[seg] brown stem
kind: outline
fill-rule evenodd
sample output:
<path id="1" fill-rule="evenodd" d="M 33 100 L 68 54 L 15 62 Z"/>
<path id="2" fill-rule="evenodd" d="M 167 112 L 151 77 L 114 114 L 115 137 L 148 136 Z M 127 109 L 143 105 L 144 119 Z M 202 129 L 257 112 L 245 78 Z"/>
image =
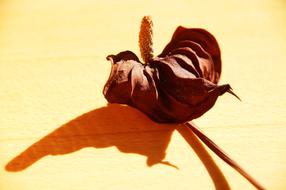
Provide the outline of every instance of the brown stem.
<path id="1" fill-rule="evenodd" d="M 176 129 L 182 136 L 191 147 L 197 155 L 205 167 L 211 178 L 214 184 L 216 190 L 229 190 L 231 189 L 226 179 L 221 170 L 215 162 L 209 153 L 206 149 L 206 148 L 197 136 L 189 128 L 184 125 L 179 125 Z"/>
<path id="2" fill-rule="evenodd" d="M 265 188 L 260 184 L 252 177 L 236 162 L 229 156 L 216 144 L 210 139 L 201 131 L 199 129 L 196 125 L 188 123 L 185 123 L 185 127 L 186 126 L 202 140 L 213 152 L 228 164 L 237 171 L 244 177 L 259 190 L 265 190 Z"/>

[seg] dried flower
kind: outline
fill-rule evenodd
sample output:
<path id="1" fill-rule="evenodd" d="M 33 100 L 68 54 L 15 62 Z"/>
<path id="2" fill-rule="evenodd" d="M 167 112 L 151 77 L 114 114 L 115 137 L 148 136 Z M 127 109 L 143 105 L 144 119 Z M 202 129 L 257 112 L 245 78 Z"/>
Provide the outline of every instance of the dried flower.
<path id="1" fill-rule="evenodd" d="M 160 55 L 153 57 L 152 40 L 152 22 L 150 17 L 143 17 L 141 25 L 141 29 L 139 35 L 139 43 L 141 55 L 145 64 L 141 63 L 136 55 L 130 51 L 125 51 L 115 55 L 110 55 L 106 57 L 112 64 L 111 72 L 102 92 L 109 103 L 116 103 L 127 104 L 138 109 L 147 115 L 153 120 L 157 122 L 168 123 L 182 123 L 195 134 L 213 151 L 228 164 L 236 170 L 258 189 L 265 189 L 256 181 L 221 149 L 195 126 L 185 122 L 187 122 L 199 117 L 213 107 L 218 97 L 227 92 L 240 99 L 232 90 L 229 84 L 218 85 L 221 73 L 221 58 L 219 46 L 214 36 L 204 29 L 178 27 L 174 33 L 171 40 Z"/>

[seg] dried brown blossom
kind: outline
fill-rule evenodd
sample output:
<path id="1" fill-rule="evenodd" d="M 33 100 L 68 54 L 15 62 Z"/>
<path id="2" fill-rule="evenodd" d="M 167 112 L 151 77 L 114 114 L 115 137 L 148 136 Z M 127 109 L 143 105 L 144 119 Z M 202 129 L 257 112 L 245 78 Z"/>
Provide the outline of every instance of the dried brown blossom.
<path id="1" fill-rule="evenodd" d="M 256 181 L 232 159 L 217 145 L 199 130 L 196 126 L 186 123 L 201 116 L 206 112 L 213 107 L 218 97 L 227 92 L 240 99 L 232 90 L 229 84 L 218 85 L 221 73 L 221 56 L 219 46 L 214 36 L 204 29 L 178 27 L 174 33 L 170 41 L 159 56 L 153 57 L 152 40 L 152 22 L 150 17 L 144 17 L 142 21 L 139 37 L 139 44 L 142 58 L 145 63 L 141 63 L 136 55 L 130 51 L 123 51 L 116 55 L 110 55 L 106 57 L 111 63 L 111 73 L 103 89 L 103 93 L 108 102 L 113 103 L 127 104 L 138 109 L 150 117 L 153 121 L 164 123 L 183 123 L 195 134 L 213 151 L 222 159 L 236 170 L 258 189 L 265 189 Z"/>
<path id="2" fill-rule="evenodd" d="M 217 85 L 221 72 L 221 67 L 220 50 L 217 41 L 210 33 L 203 29 L 178 27 L 171 40 L 160 55 L 150 59 L 144 64 L 140 62 L 137 56 L 132 51 L 125 51 L 115 55 L 110 55 L 106 58 L 112 63 L 112 70 L 103 92 L 106 99 L 112 103 L 123 103 L 137 108 L 146 114 L 152 119 L 158 122 L 171 123 L 181 123 L 192 120 L 201 116 L 214 105 L 218 97 L 226 92 L 233 93 L 229 84 Z M 146 52 L 143 57 L 147 54 Z"/>

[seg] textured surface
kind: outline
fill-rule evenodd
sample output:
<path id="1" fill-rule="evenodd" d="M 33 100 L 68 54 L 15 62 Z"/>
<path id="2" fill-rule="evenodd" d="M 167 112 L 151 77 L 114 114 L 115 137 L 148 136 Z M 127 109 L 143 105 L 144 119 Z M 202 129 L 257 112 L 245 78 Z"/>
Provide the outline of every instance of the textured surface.
<path id="1" fill-rule="evenodd" d="M 249 2 L 229 1 L 178 1 L 175 5 L 172 1 L 164 3 L 164 9 L 158 9 L 159 3 L 144 1 L 79 1 L 60 1 L 5 0 L 0 2 L 0 177 L 0 190 L 10 190 L 57 189 L 61 190 L 90 189 L 212 189 L 216 187 L 226 189 L 228 185 L 234 189 L 253 189 L 251 184 L 211 153 L 217 165 L 213 163 L 196 140 L 190 135 L 189 143 L 193 142 L 192 149 L 173 127 L 153 123 L 142 114 L 131 108 L 118 106 L 107 106 L 101 92 L 110 70 L 110 65 L 105 59 L 106 55 L 129 49 L 139 55 L 138 34 L 142 15 L 152 15 L 154 24 L 154 54 L 160 53 L 179 24 L 188 27 L 203 27 L 215 35 L 221 47 L 223 64 L 221 83 L 230 83 L 243 101 L 239 102 L 229 95 L 222 96 L 211 111 L 195 121 L 197 125 L 268 189 L 285 189 L 286 125 L 286 83 L 285 79 L 286 49 L 286 17 L 284 1 L 253 1 Z"/>

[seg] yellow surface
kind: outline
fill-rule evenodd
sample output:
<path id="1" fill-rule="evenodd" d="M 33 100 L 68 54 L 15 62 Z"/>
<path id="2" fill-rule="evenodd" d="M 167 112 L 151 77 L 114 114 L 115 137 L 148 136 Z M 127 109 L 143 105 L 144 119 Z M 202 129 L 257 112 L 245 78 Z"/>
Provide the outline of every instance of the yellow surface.
<path id="1" fill-rule="evenodd" d="M 161 1 L 123 1 L 97 0 L 93 1 L 41 0 L 1 0 L 0 5 L 0 190 L 7 190 L 61 190 L 102 189 L 106 190 L 129 189 L 177 189 L 255 189 L 246 180 L 212 153 L 208 154 L 197 140 L 191 135 L 188 144 L 175 128 L 184 133 L 182 126 L 166 125 L 158 125 L 139 112 L 129 107 L 116 105 L 107 106 L 101 92 L 110 70 L 110 65 L 105 59 L 106 55 L 129 49 L 140 55 L 137 44 L 140 21 L 144 15 L 152 15 L 154 24 L 154 44 L 155 54 L 159 53 L 169 40 L 176 27 L 180 25 L 187 27 L 203 27 L 215 35 L 221 46 L 223 63 L 222 83 L 230 83 L 238 95 L 243 99 L 241 103 L 229 95 L 221 97 L 213 109 L 195 121 L 197 125 L 268 189 L 286 189 L 285 175 L 286 141 L 286 82 L 285 78 L 286 60 L 286 4 L 284 0 L 224 1 Z"/>

